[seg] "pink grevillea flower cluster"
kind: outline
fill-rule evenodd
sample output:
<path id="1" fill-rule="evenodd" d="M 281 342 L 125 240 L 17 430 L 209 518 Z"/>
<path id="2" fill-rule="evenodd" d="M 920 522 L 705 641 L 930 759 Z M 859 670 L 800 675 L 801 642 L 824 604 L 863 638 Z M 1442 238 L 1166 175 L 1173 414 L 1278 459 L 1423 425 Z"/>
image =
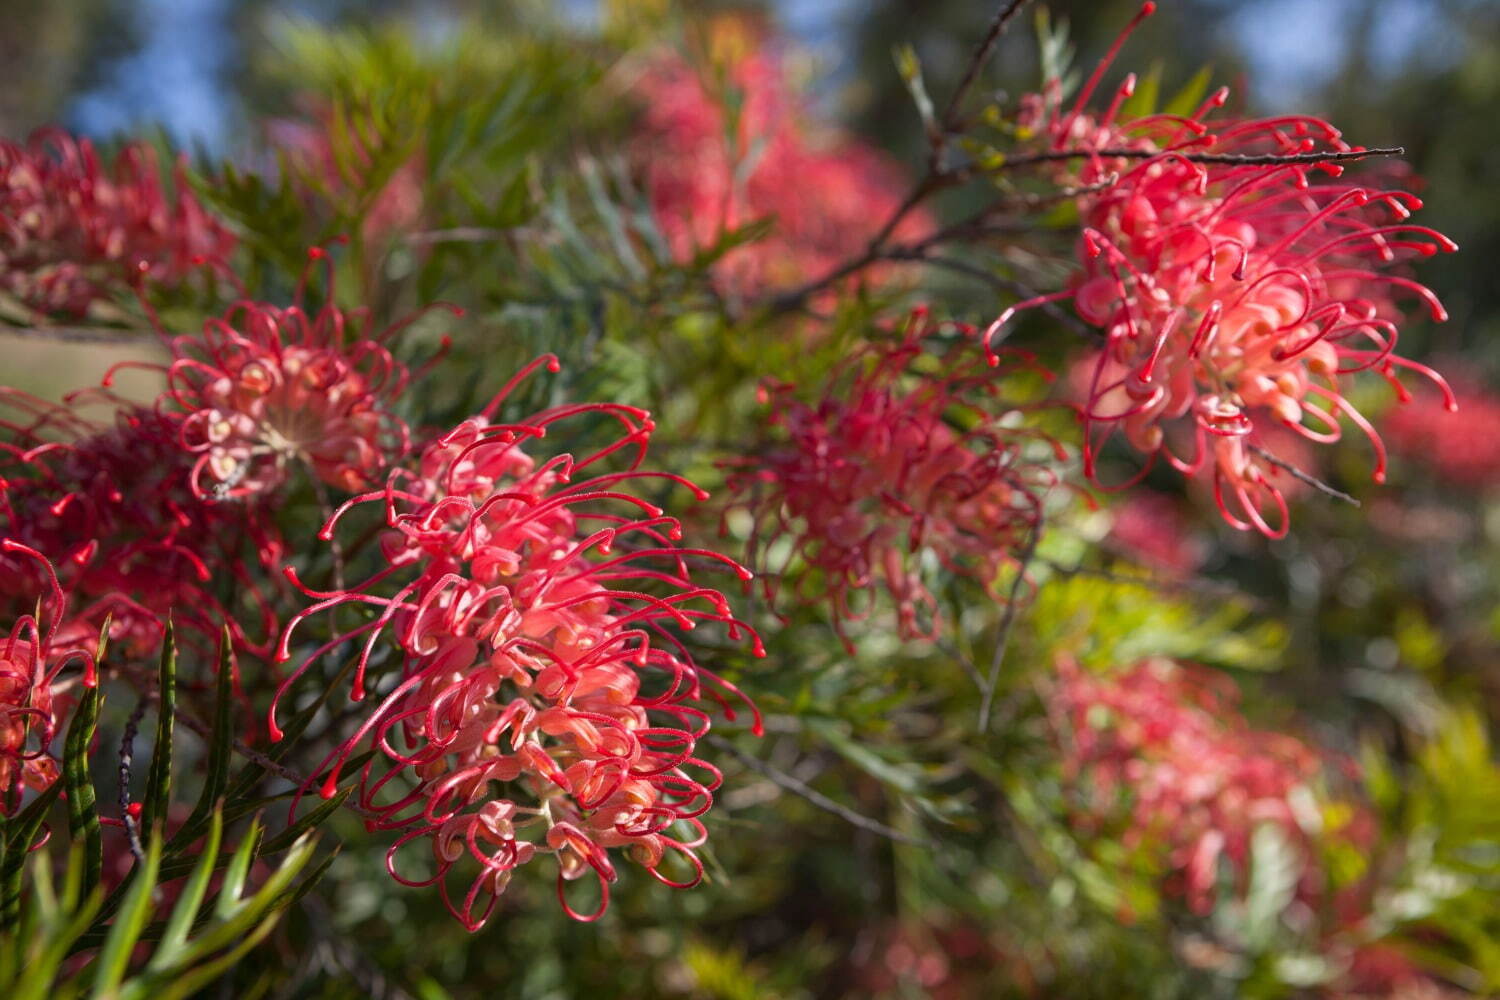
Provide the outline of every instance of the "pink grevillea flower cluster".
<path id="1" fill-rule="evenodd" d="M 108 168 L 88 140 L 77 139 L 55 128 L 37 132 L 25 146 L 0 140 L 0 290 L 36 312 L 73 317 L 85 315 L 92 303 L 112 298 L 141 280 L 167 286 L 178 285 L 204 265 L 224 266 L 235 242 L 230 233 L 200 205 L 190 190 L 180 161 L 170 191 L 164 184 L 152 149 L 140 144 L 124 147 Z"/>
<path id="2" fill-rule="evenodd" d="M 1207 553 L 1203 540 L 1194 536 L 1192 524 L 1176 500 L 1167 495 L 1147 490 L 1132 492 L 1117 508 L 1111 510 L 1112 522 L 1109 539 L 1113 546 L 1153 568 L 1179 576 L 1191 575 L 1201 566 Z"/>
<path id="3" fill-rule="evenodd" d="M 558 864 L 558 896 L 570 916 L 589 921 L 604 913 L 616 874 L 615 849 L 670 887 L 694 886 L 703 875 L 695 850 L 707 836 L 702 821 L 721 775 L 695 751 L 710 722 L 703 702 L 717 701 L 732 719 L 737 688 L 697 664 L 680 634 L 701 625 L 717 626 L 729 639 L 748 638 L 761 656 L 756 633 L 735 619 L 723 594 L 692 579 L 694 564 L 717 564 L 748 580 L 750 573 L 718 553 L 679 547 L 680 524 L 640 494 L 674 484 L 705 494 L 676 475 L 641 468 L 654 424 L 643 410 L 616 404 L 563 405 L 511 425 L 491 422 L 509 387 L 488 408 L 427 445 L 412 469 L 393 474 L 386 488 L 353 498 L 322 529 L 328 539 L 347 512 L 370 505 L 382 509 L 388 529 L 380 548 L 388 567 L 360 585 L 330 593 L 306 591 L 319 600 L 289 624 L 280 656 L 290 658 L 292 631 L 307 616 L 352 603 L 377 608 L 377 617 L 324 645 L 283 682 L 278 701 L 310 663 L 347 640 L 363 638 L 352 697 L 364 698 L 366 665 L 389 629 L 403 658 L 399 677 L 351 737 L 326 760 L 325 795 L 332 795 L 341 767 L 368 740 L 377 753 L 362 770 L 359 798 L 373 828 L 400 831 L 387 856 L 392 876 L 406 885 L 437 885 L 451 912 L 472 931 L 485 923 L 516 869 L 545 854 Z M 581 416 L 608 422 L 620 432 L 611 443 L 581 458 L 568 454 L 538 457 L 535 442 Z M 584 876 L 598 881 L 600 901 L 590 913 L 576 910 L 565 887 Z M 432 874 L 406 872 L 401 850 L 414 842 L 428 845 Z"/>
<path id="4" fill-rule="evenodd" d="M 773 46 L 755 43 L 727 66 L 727 79 L 740 96 L 733 118 L 696 69 L 676 57 L 662 58 L 649 68 L 636 88 L 644 109 L 635 145 L 646 172 L 647 187 L 654 213 L 677 259 L 688 262 L 727 232 L 765 218 L 774 222 L 770 235 L 730 252 L 716 264 L 715 276 L 725 293 L 749 297 L 818 277 L 860 253 L 901 202 L 906 189 L 899 166 L 859 140 L 827 128 L 812 129 L 795 95 L 788 93 L 781 57 Z M 893 235 L 900 239 L 919 235 L 931 228 L 930 217 L 921 210 L 908 214 Z M 889 275 L 889 268 L 865 271 L 865 280 L 877 283 Z"/>
<path id="5" fill-rule="evenodd" d="M 1272 824 L 1300 854 L 1298 892 L 1306 900 L 1323 892 L 1324 881 L 1315 859 L 1311 837 L 1319 821 L 1311 794 L 1328 772 L 1328 760 L 1309 746 L 1286 734 L 1252 729 L 1236 710 L 1233 684 L 1204 668 L 1152 659 L 1108 676 L 1095 676 L 1066 659 L 1059 664 L 1057 685 L 1049 703 L 1063 751 L 1063 775 L 1075 812 L 1072 820 L 1081 830 L 1121 835 L 1126 847 L 1145 851 L 1167 871 L 1166 890 L 1184 898 L 1197 914 L 1212 910 L 1224 869 L 1239 893 L 1248 885 L 1252 834 L 1261 824 Z"/>
<path id="6" fill-rule="evenodd" d="M 211 641 L 227 621 L 247 648 L 267 644 L 276 627 L 269 604 L 249 566 L 279 566 L 283 547 L 274 528 L 257 505 L 207 503 L 190 488 L 194 455 L 182 448 L 182 422 L 158 411 L 125 405 L 110 424 L 97 424 L 79 417 L 75 410 L 11 392 L 2 397 L 18 415 L 5 423 L 8 441 L 0 449 L 10 460 L 3 474 L 9 485 L 0 502 L 0 531 L 39 551 L 58 566 L 63 585 L 79 604 L 61 628 L 65 643 L 89 648 L 106 616 L 111 618 L 111 638 L 142 654 L 155 648 L 167 613 Z M 0 598 L 16 615 L 28 607 L 41 582 L 33 561 L 0 557 Z M 233 580 L 260 610 L 261 639 L 256 643 L 221 602 L 215 582 Z"/>
<path id="7" fill-rule="evenodd" d="M 1437 321 L 1447 317 L 1434 295 L 1404 273 L 1405 262 L 1457 247 L 1440 233 L 1405 221 L 1422 203 L 1412 195 L 1340 179 L 1342 167 L 1317 156 L 1356 151 L 1326 122 L 1304 117 L 1206 120 L 1228 97 L 1218 90 L 1189 118 L 1158 114 L 1121 123 L 1118 110 L 1135 85 L 1128 76 L 1103 115 L 1085 111 L 1124 34 L 1068 109 L 1061 107 L 1056 89 L 1023 103 L 1024 117 L 1049 153 L 1079 152 L 1065 180 L 1091 189 L 1078 199 L 1083 229 L 1078 251 L 1082 270 L 1069 290 L 1021 303 L 991 325 L 987 339 L 1018 309 L 1070 297 L 1081 317 L 1104 333 L 1084 407 L 1086 472 L 1095 477 L 1098 448 L 1117 430 L 1148 462 L 1160 456 L 1186 474 L 1209 466 L 1220 511 L 1232 526 L 1280 537 L 1287 530 L 1287 502 L 1273 466 L 1261 452 L 1264 427 L 1281 425 L 1315 443 L 1337 441 L 1345 418 L 1368 436 L 1376 452 L 1375 480 L 1384 481 L 1385 451 L 1378 433 L 1342 393 L 1343 378 L 1365 370 L 1379 373 L 1406 399 L 1395 373 L 1405 367 L 1432 378 L 1454 402 L 1437 373 L 1395 354 L 1402 298 L 1423 302 Z"/>
<path id="8" fill-rule="evenodd" d="M 902 637 L 934 636 L 938 626 L 938 604 L 927 584 L 923 560 L 928 554 L 946 570 L 976 580 L 1000 601 L 996 586 L 1003 567 L 1018 565 L 1019 552 L 1040 527 L 1044 496 L 1054 482 L 1050 471 L 1027 456 L 1031 447 L 1043 440 L 1037 433 L 1006 419 L 1020 414 L 1000 401 L 998 381 L 975 369 L 966 355 L 929 356 L 922 342 L 938 328 L 919 309 L 897 343 L 875 343 L 858 352 L 832 374 L 818 402 L 799 400 L 795 385 L 773 384 L 762 391 L 770 406 L 769 425 L 779 440 L 730 479 L 739 502 L 753 511 L 752 561 L 784 539 L 790 542 L 782 565 L 765 578 L 767 598 L 775 598 L 777 583 L 797 561 L 806 564 L 795 581 L 799 601 L 828 601 L 836 630 L 849 646 L 845 622 L 866 617 L 872 592 L 882 585 L 895 603 Z"/>
<path id="9" fill-rule="evenodd" d="M 381 331 L 374 330 L 366 310 L 344 311 L 329 303 L 312 312 L 303 307 L 304 290 L 300 288 L 294 304 L 284 308 L 261 302 L 242 301 L 205 323 L 202 333 L 168 338 L 173 360 L 164 368 L 168 387 L 158 406 L 180 418 L 182 447 L 196 456 L 191 475 L 193 489 L 202 497 L 239 497 L 265 493 L 284 484 L 291 468 L 300 463 L 323 482 L 349 492 L 369 488 L 409 447 L 408 427 L 391 409 L 409 382 L 409 370 L 392 356 L 388 342 L 421 313 Z M 310 265 L 328 257 L 321 249 L 313 249 Z M 330 263 L 329 296 L 333 293 Z"/>
<path id="10" fill-rule="evenodd" d="M 1399 407 L 1387 420 L 1386 430 L 1393 449 L 1423 463 L 1445 482 L 1472 490 L 1493 489 L 1500 481 L 1500 438 L 1486 429 L 1500 427 L 1500 399 L 1476 384 L 1460 382 L 1454 385 L 1459 412 L 1428 406 Z"/>
<path id="11" fill-rule="evenodd" d="M 45 600 L 36 606 L 36 611 L 16 617 L 8 635 L 0 640 L 0 817 L 14 814 L 26 789 L 41 791 L 58 779 L 59 767 L 50 750 L 64 712 L 55 690 L 62 670 L 76 654 L 63 651 L 58 643 L 57 629 L 65 614 L 66 600 L 48 561 L 39 553 L 8 538 L 0 540 L 0 554 L 34 563 L 46 581 Z M 85 658 L 84 684 L 96 684 L 92 661 Z M 45 627 L 37 618 L 45 617 Z"/>

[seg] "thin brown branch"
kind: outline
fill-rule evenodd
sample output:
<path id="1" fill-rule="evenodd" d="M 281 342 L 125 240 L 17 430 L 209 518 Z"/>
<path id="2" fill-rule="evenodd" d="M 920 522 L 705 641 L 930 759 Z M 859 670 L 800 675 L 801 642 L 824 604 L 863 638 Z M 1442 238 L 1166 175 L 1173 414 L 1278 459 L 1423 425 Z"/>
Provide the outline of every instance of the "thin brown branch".
<path id="1" fill-rule="evenodd" d="M 1237 154 L 1113 148 L 1048 151 L 1007 157 L 992 169 L 969 168 L 961 173 L 992 173 L 1014 167 L 1084 158 L 1143 160 L 1169 156 L 1195 163 L 1212 163 L 1253 166 L 1299 165 L 1354 160 L 1375 156 L 1399 156 L 1405 153 L 1403 146 L 1339 151 L 1320 151 L 1292 154 Z"/>
<path id="2" fill-rule="evenodd" d="M 1000 38 L 1010 23 L 1029 0 L 1010 0 L 997 11 L 986 33 L 977 46 L 963 75 L 942 115 L 941 122 L 945 129 L 951 129 L 957 122 L 960 106 L 988 62 Z"/>
<path id="3" fill-rule="evenodd" d="M 134 742 L 151 696 L 142 696 L 138 700 L 124 727 L 118 753 L 119 765 L 119 783 L 118 802 L 129 848 L 137 865 L 142 867 L 147 863 L 140 836 L 139 824 L 131 810 L 131 798 L 130 789 L 134 751 Z"/>
<path id="4" fill-rule="evenodd" d="M 905 833 L 855 811 L 822 794 L 801 780 L 741 750 L 728 740 L 716 735 L 710 735 L 705 738 L 711 745 L 733 757 L 745 766 L 765 777 L 778 787 L 801 797 L 813 805 L 842 819 L 855 827 L 898 842 L 928 847 L 936 846 L 931 841 Z"/>
<path id="5" fill-rule="evenodd" d="M 1039 543 L 1044 524 L 1039 514 L 1037 523 L 1033 526 L 1016 568 L 1016 573 L 1011 585 L 997 645 L 982 694 L 978 723 L 980 733 L 986 732 L 989 726 L 995 695 L 998 687 L 1000 670 L 1004 660 L 1019 611 L 1019 600 L 1020 590 Z"/>
<path id="6" fill-rule="evenodd" d="M 1304 471 L 1257 445 L 1250 445 L 1248 449 L 1259 457 L 1285 471 L 1301 482 L 1330 497 L 1347 503 L 1357 508 L 1361 507 L 1360 500 L 1334 487 Z"/>

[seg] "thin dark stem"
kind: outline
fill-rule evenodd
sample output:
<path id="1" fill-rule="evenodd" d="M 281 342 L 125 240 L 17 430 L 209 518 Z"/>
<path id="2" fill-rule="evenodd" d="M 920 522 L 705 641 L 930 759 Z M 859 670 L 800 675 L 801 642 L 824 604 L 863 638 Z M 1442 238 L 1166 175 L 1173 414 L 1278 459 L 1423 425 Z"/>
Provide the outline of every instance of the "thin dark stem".
<path id="1" fill-rule="evenodd" d="M 1357 508 L 1361 507 L 1360 500 L 1326 483 L 1269 452 L 1260 446 L 1250 445 L 1249 450 L 1261 458 L 1282 469 L 1301 482 L 1332 498 L 1348 503 Z"/>
<path id="2" fill-rule="evenodd" d="M 855 827 L 897 842 L 930 847 L 935 845 L 930 841 L 902 832 L 846 807 L 812 788 L 801 780 L 780 770 L 772 765 L 742 751 L 731 742 L 719 736 L 709 735 L 706 740 L 716 748 L 725 752 L 747 767 L 763 776 L 780 788 L 803 798 L 813 805 L 842 819 Z"/>
<path id="3" fill-rule="evenodd" d="M 119 789 L 118 798 L 122 821 L 130 850 L 138 866 L 145 866 L 146 860 L 140 837 L 139 825 L 131 811 L 130 787 L 133 759 L 134 742 L 149 701 L 149 697 L 141 697 L 128 718 L 122 735 L 119 752 Z"/>
<path id="4" fill-rule="evenodd" d="M 1010 23 L 1029 0 L 1011 0 L 998 10 L 985 35 L 977 46 L 969 63 L 942 116 L 941 122 L 945 128 L 952 128 L 956 123 L 961 104 L 988 62 L 1000 38 Z"/>
<path id="5" fill-rule="evenodd" d="M 1001 669 L 1019 611 L 1019 594 L 1031 562 L 1035 555 L 1042 531 L 1042 521 L 1040 516 L 1031 531 L 1016 568 L 1016 575 L 1012 582 L 996 648 L 982 695 L 977 729 L 982 733 L 988 729 Z"/>
<path id="6" fill-rule="evenodd" d="M 1260 166 L 1301 165 L 1362 159 L 1367 157 L 1405 155 L 1404 147 L 1392 147 L 1337 151 L 1320 151 L 1292 154 L 1259 154 L 1197 153 L 1166 150 L 1106 148 L 1100 149 L 1077 149 L 1032 153 L 1007 157 L 995 168 L 982 170 L 970 167 L 961 172 L 986 174 L 1013 167 L 1083 158 L 1147 160 L 1169 156 L 1195 163 L 1211 163 Z"/>

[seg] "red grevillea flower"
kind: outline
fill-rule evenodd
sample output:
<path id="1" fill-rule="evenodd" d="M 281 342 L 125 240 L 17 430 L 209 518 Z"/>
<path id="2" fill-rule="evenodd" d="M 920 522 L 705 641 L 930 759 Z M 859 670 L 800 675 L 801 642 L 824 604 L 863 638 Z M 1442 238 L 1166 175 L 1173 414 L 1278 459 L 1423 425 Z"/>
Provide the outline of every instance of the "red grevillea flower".
<path id="1" fill-rule="evenodd" d="M 1384 479 L 1385 453 L 1379 434 L 1341 392 L 1344 376 L 1375 370 L 1408 399 L 1395 374 L 1402 367 L 1431 377 L 1455 404 L 1438 374 L 1396 355 L 1400 298 L 1418 299 L 1438 321 L 1447 317 L 1433 293 L 1404 274 L 1404 262 L 1457 248 L 1445 236 L 1405 221 L 1421 203 L 1414 195 L 1339 180 L 1341 166 L 1316 160 L 1316 154 L 1354 152 L 1331 125 L 1309 117 L 1205 121 L 1227 99 L 1227 89 L 1216 92 L 1189 118 L 1162 114 L 1120 123 L 1117 112 L 1135 84 L 1129 76 L 1103 115 L 1091 116 L 1085 110 L 1124 34 L 1068 110 L 1061 107 L 1054 89 L 1023 102 L 1023 118 L 1045 141 L 1042 152 L 1080 151 L 1066 182 L 1099 188 L 1080 195 L 1082 270 L 1070 289 L 1013 306 L 989 328 L 987 340 L 1019 309 L 1071 297 L 1080 316 L 1104 332 L 1083 414 L 1086 426 L 1085 469 L 1093 477 L 1098 448 L 1118 428 L 1132 448 L 1152 460 L 1160 454 L 1184 473 L 1213 468 L 1216 500 L 1229 524 L 1279 538 L 1287 529 L 1286 500 L 1262 448 L 1262 428 L 1282 425 L 1314 443 L 1336 441 L 1346 418 L 1368 436 L 1376 452 L 1375 481 Z M 1235 157 L 1291 157 L 1293 162 L 1249 163 Z"/>
<path id="2" fill-rule="evenodd" d="M 1226 866 L 1240 891 L 1248 885 L 1252 834 L 1259 825 L 1272 824 L 1299 854 L 1298 890 L 1303 899 L 1324 891 L 1310 837 L 1319 822 L 1313 791 L 1327 771 L 1326 758 L 1291 735 L 1251 729 L 1236 709 L 1233 684 L 1208 669 L 1153 659 L 1108 676 L 1092 675 L 1066 659 L 1059 664 L 1059 678 L 1049 706 L 1064 749 L 1063 774 L 1076 811 L 1072 821 L 1082 829 L 1121 834 L 1125 846 L 1154 852 L 1169 873 L 1166 889 L 1185 898 L 1196 913 L 1212 910 L 1221 865 Z"/>
<path id="3" fill-rule="evenodd" d="M 26 789 L 41 791 L 56 781 L 60 770 L 49 750 L 59 727 L 60 705 L 54 690 L 60 672 L 76 654 L 58 653 L 57 629 L 65 614 L 66 599 L 49 562 L 38 552 L 9 538 L 0 540 L 0 552 L 9 558 L 34 564 L 46 582 L 47 599 L 35 613 L 18 616 L 7 636 L 0 640 L 0 817 L 14 814 Z M 84 683 L 92 687 L 96 682 L 92 660 L 85 657 Z M 45 629 L 37 618 L 40 614 L 48 620 Z"/>
<path id="4" fill-rule="evenodd" d="M 1147 490 L 1131 492 L 1119 506 L 1112 511 L 1111 541 L 1130 556 L 1150 566 L 1180 576 L 1192 574 L 1201 566 L 1207 553 L 1203 541 L 1194 536 L 1191 522 L 1185 516 L 1177 501 L 1165 494 Z"/>
<path id="5" fill-rule="evenodd" d="M 1454 387 L 1462 417 L 1449 410 L 1432 407 L 1400 407 L 1389 416 L 1386 429 L 1393 449 L 1424 463 L 1443 481 L 1472 490 L 1493 489 L 1500 481 L 1500 437 L 1482 429 L 1500 427 L 1500 398 L 1475 383 L 1458 382 Z"/>
<path id="6" fill-rule="evenodd" d="M 108 168 L 87 139 L 77 139 L 57 129 L 43 129 L 23 145 L 0 141 L 0 290 L 38 312 L 81 317 L 95 301 L 106 300 L 141 280 L 169 286 L 180 284 L 205 263 L 223 267 L 235 244 L 232 235 L 194 198 L 179 160 L 171 191 L 164 187 L 154 152 L 142 144 L 126 146 Z"/>
<path id="7" fill-rule="evenodd" d="M 775 583 L 797 559 L 811 569 L 797 578 L 798 600 L 828 600 L 838 634 L 850 645 L 844 623 L 867 615 L 854 599 L 883 585 L 895 602 L 902 637 L 934 636 L 938 626 L 937 602 L 927 586 L 923 557 L 929 554 L 948 571 L 975 579 L 999 601 L 995 586 L 1002 568 L 1018 564 L 1018 552 L 1040 527 L 1045 494 L 1054 481 L 1049 470 L 1026 455 L 1041 435 L 1015 423 L 1020 411 L 1001 402 L 999 381 L 975 370 L 966 356 L 926 354 L 922 342 L 938 328 L 918 309 L 899 342 L 866 346 L 832 374 L 816 405 L 797 399 L 795 386 L 774 383 L 762 391 L 771 408 L 768 422 L 780 441 L 730 479 L 739 502 L 753 510 L 752 560 L 783 538 L 791 540 L 782 567 L 766 577 L 767 597 L 775 597 Z"/>
<path id="8" fill-rule="evenodd" d="M 408 449 L 408 427 L 390 409 L 406 387 L 409 372 L 389 351 L 389 339 L 418 318 L 420 312 L 382 331 L 374 331 L 368 310 L 344 311 L 329 303 L 312 313 L 302 307 L 306 279 L 288 308 L 254 301 L 237 301 L 224 315 L 207 320 L 201 333 L 165 338 L 173 358 L 165 368 L 167 387 L 158 406 L 181 419 L 181 446 L 195 456 L 190 480 L 199 497 L 240 497 L 265 493 L 282 485 L 292 464 L 303 463 L 319 480 L 349 492 L 367 488 Z M 323 249 L 313 248 L 309 265 L 328 258 Z M 332 268 L 330 262 L 327 295 L 332 298 Z M 132 362 L 117 367 L 159 367 Z"/>
<path id="9" fill-rule="evenodd" d="M 359 799 L 374 828 L 402 831 L 388 853 L 390 873 L 405 885 L 438 885 L 450 910 L 472 931 L 484 924 L 516 868 L 544 854 L 558 864 L 558 895 L 570 916 L 590 921 L 604 912 L 615 873 L 614 848 L 669 886 L 687 887 L 700 881 L 703 867 L 694 852 L 707 835 L 701 820 L 721 779 L 713 765 L 695 756 L 697 741 L 710 727 L 704 696 L 725 706 L 738 689 L 697 664 L 678 634 L 707 623 L 762 650 L 754 632 L 734 618 L 722 593 L 693 581 L 692 564 L 720 564 L 747 580 L 750 573 L 716 552 L 679 547 L 680 524 L 639 493 L 673 483 L 705 495 L 677 475 L 641 469 L 654 423 L 638 408 L 605 403 L 558 406 L 513 425 L 490 422 L 509 385 L 489 407 L 427 446 L 412 470 L 394 472 L 387 487 L 352 499 L 323 527 L 325 540 L 348 511 L 369 505 L 382 510 L 389 529 L 380 546 L 385 568 L 357 587 L 330 593 L 307 592 L 319 601 L 289 623 L 279 655 L 289 659 L 293 629 L 308 616 L 352 602 L 378 609 L 374 620 L 334 637 L 284 680 L 277 702 L 311 662 L 349 639 L 363 638 L 352 698 L 362 700 L 369 657 L 389 633 L 403 658 L 397 681 L 349 739 L 317 769 L 331 768 L 322 792 L 332 795 L 343 764 L 368 740 L 377 752 L 362 772 Z M 619 437 L 586 457 L 535 455 L 535 442 L 577 416 L 613 422 Z M 581 915 L 568 901 L 565 884 L 587 875 L 597 879 L 602 895 L 596 912 Z M 400 872 L 397 854 L 412 842 L 427 843 L 436 871 L 424 878 Z M 469 882 L 454 893 L 454 869 L 466 865 Z M 557 369 L 550 355 L 521 372 L 511 387 L 544 362 Z M 667 874 L 672 854 L 685 876 Z"/>
<path id="10" fill-rule="evenodd" d="M 18 416 L 0 424 L 6 432 L 0 453 L 10 459 L 2 472 L 8 488 L 0 498 L 0 531 L 40 552 L 57 565 L 68 592 L 81 603 L 62 627 L 67 644 L 89 647 L 106 615 L 112 616 L 111 637 L 142 653 L 155 649 L 167 613 L 212 642 L 227 621 L 243 648 L 265 644 L 278 627 L 252 567 L 279 567 L 282 547 L 272 523 L 254 503 L 206 503 L 189 485 L 195 457 L 181 446 L 181 421 L 160 412 L 123 404 L 112 424 L 99 425 L 80 417 L 71 407 L 46 403 L 10 389 L 0 396 Z M 17 615 L 27 608 L 41 582 L 33 565 L 13 557 L 0 559 L 0 597 Z M 221 601 L 220 585 L 232 585 L 259 609 L 261 640 L 257 644 Z"/>
<path id="11" fill-rule="evenodd" d="M 725 292 L 748 297 L 816 278 L 860 253 L 901 202 L 906 188 L 899 166 L 861 141 L 828 128 L 812 129 L 796 97 L 787 91 L 782 59 L 774 46 L 741 39 L 740 52 L 728 61 L 727 80 L 741 94 L 733 118 L 696 69 L 675 57 L 659 59 L 636 86 L 644 111 L 634 146 L 646 170 L 647 187 L 654 212 L 676 258 L 687 262 L 705 248 L 715 245 L 724 233 L 764 218 L 774 222 L 770 235 L 729 252 L 716 264 L 715 277 Z M 917 236 L 931 228 L 930 216 L 920 211 L 910 213 L 892 235 L 898 239 Z M 865 277 L 878 284 L 890 271 L 876 268 Z"/>

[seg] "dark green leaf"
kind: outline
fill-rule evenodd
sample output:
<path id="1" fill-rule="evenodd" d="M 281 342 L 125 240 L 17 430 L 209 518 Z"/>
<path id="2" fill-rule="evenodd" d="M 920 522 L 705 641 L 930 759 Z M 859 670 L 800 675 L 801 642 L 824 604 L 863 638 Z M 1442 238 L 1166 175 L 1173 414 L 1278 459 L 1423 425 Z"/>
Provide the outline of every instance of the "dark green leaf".
<path id="1" fill-rule="evenodd" d="M 157 823 L 165 821 L 170 791 L 175 713 L 177 652 L 173 624 L 169 619 L 163 640 L 159 671 L 158 706 L 158 721 L 142 815 L 142 829 L 149 833 L 155 830 Z"/>
<path id="2" fill-rule="evenodd" d="M 66 735 L 63 764 L 63 779 L 67 792 L 70 837 L 83 851 L 84 869 L 83 884 L 85 892 L 91 891 L 101 881 L 103 854 L 101 829 L 96 804 L 96 792 L 89 768 L 89 750 L 95 734 L 102 697 L 99 687 L 86 688 L 78 705 Z"/>

